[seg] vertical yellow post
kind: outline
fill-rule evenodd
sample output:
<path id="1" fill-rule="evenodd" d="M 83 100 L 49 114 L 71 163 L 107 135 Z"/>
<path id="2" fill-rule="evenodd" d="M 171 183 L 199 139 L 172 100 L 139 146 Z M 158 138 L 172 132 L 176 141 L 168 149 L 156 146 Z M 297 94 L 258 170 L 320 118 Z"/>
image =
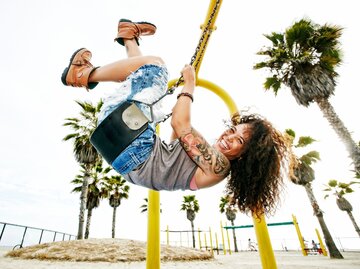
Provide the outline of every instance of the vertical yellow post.
<path id="1" fill-rule="evenodd" d="M 149 190 L 148 205 L 148 219 L 147 242 L 147 248 L 146 269 L 160 269 L 160 196 L 159 192 L 153 190 Z"/>
<path id="2" fill-rule="evenodd" d="M 303 255 L 303 256 L 307 256 L 307 251 L 305 250 L 305 246 L 302 234 L 301 234 L 299 226 L 296 218 L 295 215 L 292 215 L 294 225 L 298 236 L 298 240 L 299 240 Z"/>
<path id="3" fill-rule="evenodd" d="M 148 195 L 148 219 L 147 242 L 147 247 L 146 268 L 149 269 L 160 269 L 160 196 L 159 192 L 153 190 L 149 190 Z M 160 132 L 160 127 L 158 124 L 155 131 L 158 133 Z"/>
<path id="4" fill-rule="evenodd" d="M 228 229 L 226 229 L 227 238 L 228 246 L 228 251 L 230 255 L 232 254 L 231 249 L 230 243 L 230 239 Z M 227 223 L 225 223 L 225 226 L 227 226 Z"/>
<path id="5" fill-rule="evenodd" d="M 217 233 L 215 232 L 216 246 L 217 253 L 219 256 L 219 247 Z"/>
<path id="6" fill-rule="evenodd" d="M 167 244 L 169 247 L 169 226 L 167 225 L 166 233 L 167 239 Z"/>
<path id="7" fill-rule="evenodd" d="M 221 228 L 222 242 L 224 255 L 226 255 L 226 249 L 224 237 L 223 228 L 222 222 L 220 222 Z"/>
<path id="8" fill-rule="evenodd" d="M 326 256 L 327 256 L 327 251 L 325 245 L 323 243 L 322 239 L 318 230 L 319 229 L 315 229 L 318 239 L 320 246 L 320 247 L 322 250 L 323 255 Z"/>
<path id="9" fill-rule="evenodd" d="M 210 245 L 211 255 L 213 256 L 214 255 L 213 252 L 213 244 L 211 227 L 209 227 L 209 231 L 210 241 Z"/>
<path id="10" fill-rule="evenodd" d="M 202 247 L 201 242 L 201 235 L 200 228 L 198 228 L 198 233 L 199 247 L 200 251 Z"/>
<path id="11" fill-rule="evenodd" d="M 204 240 L 205 246 L 205 250 L 207 250 L 207 243 L 206 232 L 204 232 Z"/>
<path id="12" fill-rule="evenodd" d="M 260 256 L 263 269 L 277 269 L 277 266 L 273 249 L 271 243 L 264 215 L 263 214 L 260 218 L 260 219 L 255 216 L 253 216 L 253 220 L 258 246 Z"/>

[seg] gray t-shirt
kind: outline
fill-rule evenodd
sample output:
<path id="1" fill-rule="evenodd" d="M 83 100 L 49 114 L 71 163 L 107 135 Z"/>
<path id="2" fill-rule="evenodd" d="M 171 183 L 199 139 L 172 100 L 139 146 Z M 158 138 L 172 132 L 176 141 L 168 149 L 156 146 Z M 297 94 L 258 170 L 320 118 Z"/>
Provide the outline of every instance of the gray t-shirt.
<path id="1" fill-rule="evenodd" d="M 125 179 L 131 183 L 155 190 L 167 190 L 171 191 L 176 190 L 190 190 L 190 182 L 194 175 L 197 168 L 197 166 L 187 154 L 181 145 L 178 139 L 175 140 L 168 144 L 160 140 L 160 139 L 156 134 L 155 139 L 154 147 L 149 157 L 146 161 L 134 170 L 124 176 Z"/>

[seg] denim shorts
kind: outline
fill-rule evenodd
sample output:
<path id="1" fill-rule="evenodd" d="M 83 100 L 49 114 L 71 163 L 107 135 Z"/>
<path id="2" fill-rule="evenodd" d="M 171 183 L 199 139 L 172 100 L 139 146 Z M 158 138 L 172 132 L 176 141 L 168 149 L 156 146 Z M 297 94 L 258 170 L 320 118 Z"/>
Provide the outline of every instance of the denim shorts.
<path id="1" fill-rule="evenodd" d="M 151 103 L 157 100 L 167 91 L 168 75 L 166 67 L 156 65 L 148 64 L 142 66 L 134 72 L 123 82 L 121 82 L 120 87 L 115 93 L 104 99 L 104 103 L 99 116 L 99 123 L 115 109 L 125 101 L 130 101 L 134 100 L 146 103 Z M 156 121 L 148 124 L 148 128 L 137 138 L 113 161 L 112 166 L 117 172 L 123 175 L 129 173 L 146 160 L 149 156 L 153 148 L 154 143 L 155 127 Z M 136 104 L 148 118 L 150 118 L 150 114 L 148 106 L 136 103 Z"/>

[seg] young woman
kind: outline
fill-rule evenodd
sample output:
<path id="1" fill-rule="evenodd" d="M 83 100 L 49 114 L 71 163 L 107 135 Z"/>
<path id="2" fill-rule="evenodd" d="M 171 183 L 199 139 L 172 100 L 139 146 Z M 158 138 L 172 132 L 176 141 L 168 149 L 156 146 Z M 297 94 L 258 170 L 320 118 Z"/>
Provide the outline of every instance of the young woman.
<path id="1" fill-rule="evenodd" d="M 146 129 L 122 151 L 115 154 L 113 159 L 107 160 L 115 170 L 125 177 L 129 182 L 156 190 L 195 190 L 212 186 L 227 178 L 226 192 L 233 198 L 232 202 L 238 205 L 241 212 L 250 212 L 258 214 L 269 213 L 275 209 L 282 183 L 281 165 L 286 153 L 286 148 L 282 135 L 265 119 L 257 115 L 250 115 L 232 119 L 232 125 L 220 135 L 215 144 L 211 146 L 204 138 L 191 124 L 191 107 L 194 99 L 193 95 L 196 84 L 194 67 L 186 64 L 182 70 L 184 82 L 181 92 L 177 96 L 177 101 L 172 111 L 171 125 L 173 130 L 172 141 L 168 144 L 161 141 L 155 131 L 155 124 L 162 118 L 156 109 L 154 121 L 146 123 Z M 112 94 L 106 98 L 99 116 L 99 126 L 115 113 L 116 109 L 126 102 L 135 102 L 137 107 L 149 118 L 149 110 L 141 102 L 150 103 L 154 102 L 167 91 L 168 73 L 165 64 L 161 58 L 156 56 L 143 56 L 139 48 L 139 37 L 156 33 L 156 26 L 147 22 L 135 22 L 125 19 L 120 19 L 118 26 L 118 34 L 115 40 L 126 48 L 128 58 L 95 68 L 90 62 L 92 55 L 90 51 L 84 48 L 77 50 L 70 59 L 70 64 L 63 72 L 62 81 L 66 86 L 84 87 L 89 90 L 95 88 L 98 83 L 111 81 L 120 83 L 120 87 Z"/>

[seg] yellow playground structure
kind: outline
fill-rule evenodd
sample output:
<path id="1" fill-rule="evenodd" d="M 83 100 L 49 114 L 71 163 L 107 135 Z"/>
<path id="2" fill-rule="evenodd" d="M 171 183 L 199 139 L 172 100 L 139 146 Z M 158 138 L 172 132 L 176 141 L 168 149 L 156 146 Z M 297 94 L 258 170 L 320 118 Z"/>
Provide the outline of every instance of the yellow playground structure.
<path id="1" fill-rule="evenodd" d="M 205 53 L 208 42 L 213 31 L 216 30 L 215 23 L 217 16 L 221 6 L 222 0 L 211 0 L 210 3 L 204 24 L 201 25 L 202 33 L 198 45 L 194 54 L 191 59 L 190 64 L 194 66 L 197 79 L 196 79 L 198 87 L 202 87 L 211 91 L 221 98 L 223 102 L 227 105 L 230 115 L 233 116 L 239 115 L 239 113 L 236 105 L 228 93 L 219 86 L 212 82 L 198 77 L 198 73 Z M 149 190 L 148 199 L 148 218 L 147 241 L 147 252 L 146 265 L 147 269 L 156 269 L 160 268 L 160 193 L 153 190 Z M 261 262 L 264 269 L 276 269 L 277 267 L 274 254 L 269 236 L 266 222 L 264 217 L 259 218 L 253 217 L 254 228 L 255 228 Z M 169 92 L 171 92 L 183 82 L 182 78 L 169 81 Z M 157 132 L 161 129 L 158 127 Z"/>

